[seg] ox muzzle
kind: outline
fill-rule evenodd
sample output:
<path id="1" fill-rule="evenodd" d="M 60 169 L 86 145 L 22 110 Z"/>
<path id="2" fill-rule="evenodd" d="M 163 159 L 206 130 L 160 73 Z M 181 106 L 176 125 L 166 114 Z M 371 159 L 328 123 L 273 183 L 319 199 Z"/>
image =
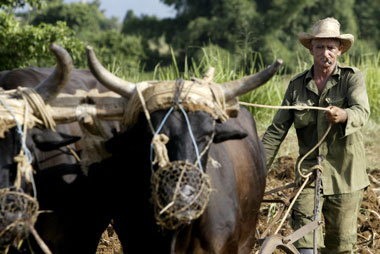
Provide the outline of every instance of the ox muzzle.
<path id="1" fill-rule="evenodd" d="M 160 125 L 153 135 L 151 150 L 152 174 L 152 195 L 155 211 L 155 217 L 158 224 L 163 227 L 170 230 L 174 230 L 183 225 L 187 225 L 202 215 L 207 206 L 209 200 L 211 189 L 210 179 L 203 169 L 201 162 L 201 158 L 209 148 L 212 142 L 213 138 L 211 138 L 208 144 L 203 151 L 199 153 L 197 144 L 193 136 L 189 120 L 185 111 L 180 104 L 175 105 L 181 110 L 186 120 L 189 131 L 197 157 L 197 160 L 194 164 L 187 161 L 169 161 L 167 150 L 165 145 L 170 140 L 165 134 L 159 134 L 168 117 L 174 109 L 174 106 L 170 108 Z M 154 171 L 153 164 L 158 164 L 158 169 Z M 155 159 L 152 160 L 153 151 L 154 149 Z"/>
<path id="2" fill-rule="evenodd" d="M 24 193 L 19 190 L 14 190 L 10 188 L 0 189 L 0 250 L 5 250 L 11 245 L 17 247 L 20 242 L 28 236 L 30 226 L 34 225 L 37 219 L 38 212 L 39 206 L 37 200 L 29 195 Z"/>

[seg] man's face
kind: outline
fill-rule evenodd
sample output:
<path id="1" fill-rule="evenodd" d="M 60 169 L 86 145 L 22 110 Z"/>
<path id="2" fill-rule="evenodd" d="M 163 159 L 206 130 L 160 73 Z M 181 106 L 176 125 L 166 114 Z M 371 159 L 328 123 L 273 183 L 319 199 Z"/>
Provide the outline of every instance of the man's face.
<path id="1" fill-rule="evenodd" d="M 338 56 L 341 55 L 342 48 L 341 44 L 339 40 L 331 39 L 314 39 L 311 44 L 310 51 L 310 52 L 313 56 L 314 60 L 314 65 L 318 67 L 324 68 L 328 68 L 332 66 L 335 66 L 337 59 Z"/>

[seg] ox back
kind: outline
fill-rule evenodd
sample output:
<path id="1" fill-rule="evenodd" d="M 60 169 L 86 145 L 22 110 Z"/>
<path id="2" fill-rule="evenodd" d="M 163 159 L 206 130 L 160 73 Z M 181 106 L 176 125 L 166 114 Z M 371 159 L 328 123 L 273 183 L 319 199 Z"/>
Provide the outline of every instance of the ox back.
<path id="1" fill-rule="evenodd" d="M 91 190 L 94 186 L 89 183 L 87 178 L 82 173 L 79 165 L 73 156 L 64 147 L 60 150 L 46 151 L 36 150 L 35 156 L 39 171 L 36 176 L 37 198 L 40 204 L 41 210 L 49 211 L 40 214 L 35 226 L 37 231 L 53 252 L 54 253 L 95 253 L 101 234 L 110 222 L 110 218 L 100 215 L 94 210 L 99 203 L 96 198 L 92 195 Z M 15 89 L 19 86 L 28 87 L 34 87 L 49 76 L 54 69 L 52 68 L 45 68 L 30 67 L 26 68 L 0 72 L 0 85 L 4 90 Z M 84 70 L 73 69 L 71 75 L 69 82 L 62 91 L 64 93 L 74 94 L 77 89 L 88 91 L 92 89 L 97 89 L 101 92 L 108 91 L 107 89 L 99 85 L 98 81 L 93 77 L 90 71 Z M 82 136 L 79 124 L 77 122 L 70 124 L 65 124 L 57 125 L 56 131 L 73 136 Z M 29 253 L 29 247 L 25 246 L 19 250 L 11 250 L 10 253 Z M 40 249 L 36 245 L 33 249 L 34 253 L 39 253 Z M 82 144 L 77 144 L 77 151 Z"/>
<path id="2" fill-rule="evenodd" d="M 112 205 L 108 211 L 114 219 L 114 226 L 126 253 L 250 253 L 255 241 L 255 228 L 258 214 L 264 191 L 266 175 L 264 149 L 258 137 L 254 120 L 251 114 L 244 107 L 237 118 L 229 119 L 222 127 L 238 130 L 236 135 L 227 139 L 234 139 L 216 144 L 212 144 L 210 148 L 207 172 L 211 179 L 211 186 L 212 190 L 209 203 L 203 215 L 188 225 L 182 226 L 177 230 L 173 231 L 164 229 L 157 225 L 154 215 L 151 197 L 151 185 L 150 144 L 152 135 L 144 116 L 142 114 L 135 126 L 108 141 L 106 145 L 109 152 L 113 153 L 112 158 L 90 166 L 89 176 L 96 178 L 104 184 L 103 192 L 96 194 L 103 198 L 107 198 Z M 178 140 L 171 145 L 180 144 L 175 151 L 170 148 L 171 144 L 167 144 L 171 161 L 177 159 L 175 154 L 188 145 Z M 157 127 L 160 122 L 155 120 L 157 115 L 154 111 L 152 115 L 153 124 Z M 202 121 L 194 123 L 200 127 L 208 124 Z M 173 132 L 173 126 L 167 127 Z M 196 120 L 197 112 L 192 117 Z M 198 133 L 195 129 L 196 139 Z"/>

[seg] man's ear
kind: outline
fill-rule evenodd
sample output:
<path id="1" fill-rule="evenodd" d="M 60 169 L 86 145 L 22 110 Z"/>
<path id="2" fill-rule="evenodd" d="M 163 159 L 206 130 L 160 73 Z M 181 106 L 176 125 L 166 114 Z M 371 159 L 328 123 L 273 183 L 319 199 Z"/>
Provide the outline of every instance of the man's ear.
<path id="1" fill-rule="evenodd" d="M 341 44 L 338 49 L 340 51 L 337 52 L 337 56 L 340 56 L 342 53 L 343 47 Z"/>

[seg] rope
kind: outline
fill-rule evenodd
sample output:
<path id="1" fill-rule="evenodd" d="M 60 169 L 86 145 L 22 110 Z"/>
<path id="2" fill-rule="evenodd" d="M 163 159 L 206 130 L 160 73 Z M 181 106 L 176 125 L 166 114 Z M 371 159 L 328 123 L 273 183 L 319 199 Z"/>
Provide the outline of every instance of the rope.
<path id="1" fill-rule="evenodd" d="M 68 148 L 69 154 L 73 155 L 77 162 L 81 162 L 81 160 L 77 153 L 70 145 L 66 145 L 67 150 Z"/>
<path id="2" fill-rule="evenodd" d="M 165 146 L 169 140 L 169 138 L 164 134 L 158 134 L 153 137 L 152 143 L 155 153 L 155 158 L 152 164 L 154 164 L 158 163 L 159 167 L 164 167 L 170 163 L 166 147 Z"/>
<path id="3" fill-rule="evenodd" d="M 299 195 L 306 185 L 310 177 L 313 173 L 314 170 L 319 170 L 323 173 L 323 169 L 321 165 L 316 165 L 312 167 L 308 170 L 307 174 L 303 174 L 301 171 L 300 166 L 304 159 L 309 155 L 317 148 L 320 146 L 327 136 L 330 130 L 331 130 L 332 124 L 330 123 L 328 128 L 319 142 L 310 150 L 300 159 L 297 165 L 297 170 L 301 177 L 305 179 L 299 190 L 289 206 L 278 227 L 275 232 L 276 235 L 282 226 L 285 220 L 289 214 L 295 202 Z"/>
<path id="4" fill-rule="evenodd" d="M 136 88 L 142 107 L 148 123 L 152 132 L 153 136 L 151 144 L 151 148 L 150 157 L 152 169 L 153 171 L 153 165 L 158 162 L 159 164 L 166 165 L 169 163 L 169 159 L 167 153 L 165 145 L 168 141 L 166 135 L 165 137 L 161 136 L 157 137 L 159 134 L 170 114 L 174 111 L 175 107 L 178 107 L 181 111 L 183 113 L 196 154 L 198 164 L 200 169 L 204 172 L 200 160 L 201 158 L 196 141 L 192 131 L 190 122 L 186 112 L 182 106 L 179 100 L 181 94 L 183 90 L 183 86 L 184 82 L 181 78 L 176 83 L 176 87 L 174 99 L 172 108 L 171 106 L 162 121 L 156 131 L 151 121 L 151 117 L 146 105 L 145 100 L 138 86 Z M 203 156 L 212 143 L 213 138 L 215 134 L 213 132 L 212 136 L 205 148 L 201 154 Z M 153 149 L 155 152 L 155 157 L 153 160 Z M 215 127 L 215 120 L 214 125 Z"/>
<path id="5" fill-rule="evenodd" d="M 155 131 L 153 125 L 151 121 L 150 115 L 146 105 L 145 100 L 140 89 L 138 85 L 137 84 L 136 89 L 137 93 L 145 115 L 150 128 L 153 134 Z"/>
<path id="6" fill-rule="evenodd" d="M 209 141 L 208 143 L 200 154 L 201 155 L 199 155 L 201 159 L 203 156 L 208 150 L 213 142 L 213 140 L 215 136 L 215 131 L 213 131 Z M 213 121 L 213 129 L 215 129 L 216 121 Z"/>
<path id="7" fill-rule="evenodd" d="M 17 165 L 17 173 L 14 184 L 17 190 L 21 188 L 21 176 L 24 175 L 26 180 L 32 184 L 34 196 L 38 195 L 36 194 L 36 188 L 33 177 L 33 170 L 31 165 L 32 161 L 32 156 L 30 151 L 26 145 L 27 129 L 34 125 L 33 117 L 33 113 L 38 112 L 39 117 L 42 121 L 45 127 L 50 129 L 55 130 L 55 122 L 52 116 L 50 108 L 46 106 L 40 95 L 34 90 L 29 88 L 24 88 L 18 87 L 17 94 L 20 95 L 25 102 L 25 106 L 23 114 L 23 127 L 18 121 L 16 116 L 11 107 L 5 99 L 0 98 L 1 103 L 14 120 L 16 124 L 16 128 L 17 132 L 20 136 L 21 149 L 19 154 L 13 158 Z M 30 107 L 32 109 L 32 113 L 28 112 Z"/>
<path id="8" fill-rule="evenodd" d="M 321 145 L 327 136 L 331 129 L 332 124 L 330 123 L 326 131 L 322 137 L 315 146 L 306 153 L 299 161 L 296 168 L 300 176 L 305 179 L 291 203 L 286 211 L 286 212 L 281 221 L 274 234 L 278 233 L 289 214 L 296 200 L 302 191 L 305 187 L 313 171 L 317 169 L 318 170 L 323 171 L 323 169 L 320 165 L 316 165 L 309 169 L 307 173 L 305 174 L 302 173 L 300 168 L 301 164 L 306 157 L 310 155 L 313 151 Z M 239 104 L 247 106 L 276 109 L 293 109 L 297 110 L 312 109 L 324 111 L 329 111 L 330 109 L 328 108 L 312 106 L 304 106 L 300 105 L 290 106 L 277 106 L 257 104 L 250 103 L 244 102 L 239 102 Z"/>
<path id="9" fill-rule="evenodd" d="M 322 107 L 312 106 L 294 105 L 296 106 L 280 106 L 266 105 L 249 103 L 245 102 L 240 102 L 239 100 L 239 104 L 246 106 L 258 107 L 262 108 L 277 109 L 295 109 L 297 110 L 312 109 L 324 111 L 329 111 L 330 109 Z"/>
<path id="10" fill-rule="evenodd" d="M 179 105 L 178 105 L 182 112 L 185 118 L 191 139 L 194 146 L 197 158 L 197 161 L 202 172 L 204 172 L 203 168 L 201 164 L 199 152 L 197 144 L 191 128 L 190 122 L 187 115 L 185 111 L 181 105 L 180 103 Z"/>
<path id="11" fill-rule="evenodd" d="M 318 165 L 316 165 L 309 169 L 308 173 L 305 176 L 301 171 L 300 166 L 304 159 L 311 154 L 314 150 L 320 146 L 327 136 L 331 129 L 332 125 L 331 123 L 330 123 L 326 131 L 319 142 L 310 150 L 302 157 L 298 163 L 297 167 L 298 173 L 299 173 L 301 177 L 305 178 L 309 177 L 312 173 L 313 170 L 317 168 L 321 170 L 322 172 L 322 168 Z"/>
<path id="12" fill-rule="evenodd" d="M 153 131 L 153 136 L 151 146 L 150 152 L 151 168 L 152 172 L 153 170 L 153 152 L 155 144 L 152 142 L 158 139 L 155 139 L 156 135 L 160 132 L 164 124 L 171 113 L 174 109 L 173 105 L 168 111 L 167 113 L 161 122 L 158 128 L 154 133 Z M 148 114 L 150 120 L 150 116 L 148 111 L 146 111 Z M 153 125 L 152 128 L 154 131 Z M 158 146 L 160 145 L 155 145 Z M 144 104 L 145 106 L 145 103 Z M 166 147 L 165 148 L 166 150 Z M 166 152 L 167 154 L 167 151 Z"/>
<path id="13" fill-rule="evenodd" d="M 290 211 L 298 197 L 306 185 L 308 181 L 310 176 L 307 176 L 305 180 L 302 185 L 293 199 L 286 212 L 281 221 L 274 234 L 277 234 L 278 232 L 281 228 L 287 217 L 290 212 Z"/>
<path id="14" fill-rule="evenodd" d="M 23 130 L 21 125 L 18 121 L 12 109 L 7 102 L 0 97 L 0 102 L 6 109 L 11 115 L 14 120 L 16 124 L 16 129 L 21 138 L 21 140 L 20 142 L 23 150 L 29 161 L 30 163 L 32 160 L 32 158 L 31 153 L 27 147 L 24 141 L 24 135 Z"/>
<path id="15" fill-rule="evenodd" d="M 20 94 L 27 104 L 29 104 L 32 109 L 33 112 L 38 114 L 38 116 L 42 121 L 45 127 L 54 131 L 55 129 L 56 124 L 52 116 L 51 112 L 51 108 L 47 105 L 45 103 L 41 97 L 34 89 L 18 87 L 17 92 Z"/>

